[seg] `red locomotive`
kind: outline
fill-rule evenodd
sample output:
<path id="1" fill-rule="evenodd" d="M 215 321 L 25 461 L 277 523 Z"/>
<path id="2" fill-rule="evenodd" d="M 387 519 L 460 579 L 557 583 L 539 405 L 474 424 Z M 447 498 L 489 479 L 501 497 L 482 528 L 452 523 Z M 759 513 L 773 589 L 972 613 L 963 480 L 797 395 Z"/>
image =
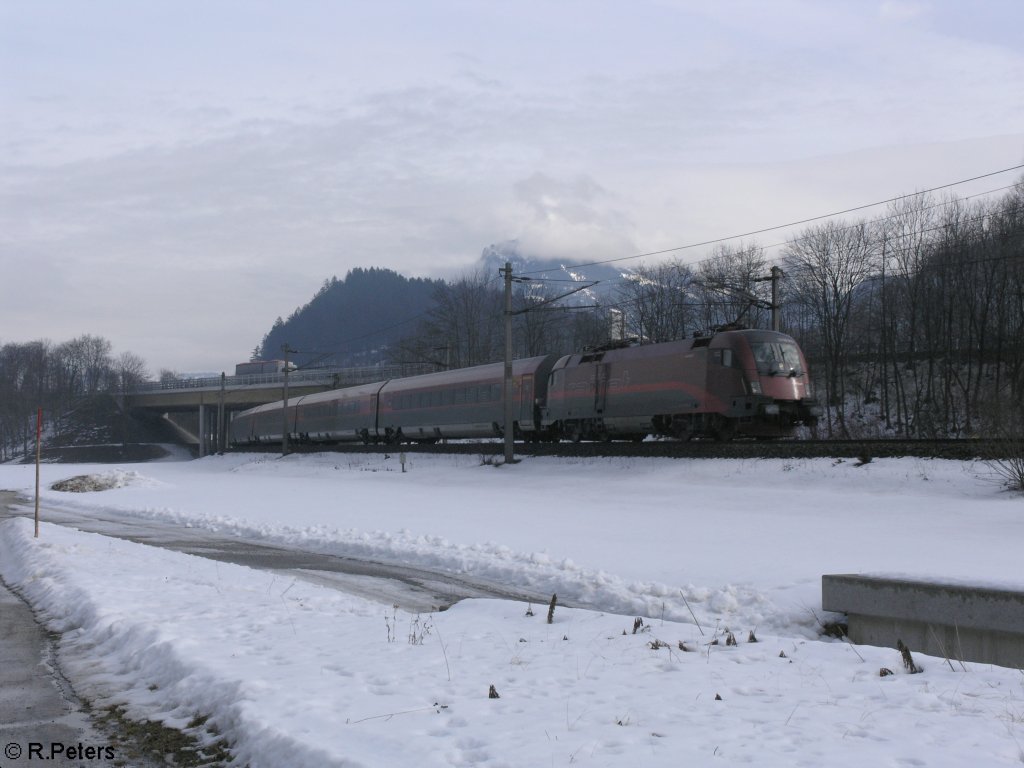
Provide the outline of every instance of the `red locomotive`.
<path id="1" fill-rule="evenodd" d="M 671 342 L 586 352 L 561 358 L 552 369 L 542 420 L 543 428 L 569 439 L 641 438 L 649 433 L 685 439 L 696 435 L 727 439 L 737 435 L 776 437 L 789 435 L 797 424 L 814 424 L 822 411 L 813 398 L 806 363 L 794 339 L 783 334 L 764 330 L 735 330 Z"/>

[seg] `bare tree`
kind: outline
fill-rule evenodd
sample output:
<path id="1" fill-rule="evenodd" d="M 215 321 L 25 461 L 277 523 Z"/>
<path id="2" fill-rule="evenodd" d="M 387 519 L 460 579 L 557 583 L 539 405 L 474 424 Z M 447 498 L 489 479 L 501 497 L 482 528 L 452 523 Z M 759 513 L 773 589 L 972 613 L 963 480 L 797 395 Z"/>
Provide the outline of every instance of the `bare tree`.
<path id="1" fill-rule="evenodd" d="M 496 278 L 478 271 L 464 276 L 453 282 L 442 285 L 435 293 L 435 305 L 415 335 L 401 343 L 399 348 L 404 362 L 443 362 L 447 367 L 460 368 L 500 360 L 503 353 L 503 292 Z"/>
<path id="2" fill-rule="evenodd" d="M 116 388 L 122 393 L 131 393 L 137 386 L 145 381 L 149 375 L 147 365 L 141 357 L 131 352 L 126 351 L 121 353 L 114 361 L 113 368 Z"/>
<path id="3" fill-rule="evenodd" d="M 767 327 L 768 319 L 764 306 L 770 298 L 770 289 L 766 289 L 765 277 L 770 271 L 762 248 L 755 243 L 747 244 L 740 242 L 737 246 L 721 245 L 716 247 L 711 257 L 701 264 L 697 277 L 697 299 L 700 304 L 700 318 L 704 329 L 711 329 L 733 323 L 742 323 L 752 327 Z M 758 303 L 752 302 L 752 298 L 761 299 Z"/>
<path id="4" fill-rule="evenodd" d="M 657 343 L 681 338 L 695 326 L 696 315 L 690 295 L 694 277 L 690 267 L 676 261 L 650 266 L 641 266 L 631 274 L 619 292 L 619 308 L 623 311 L 627 328 L 644 343 Z"/>
<path id="5" fill-rule="evenodd" d="M 794 286 L 795 298 L 807 308 L 815 319 L 820 332 L 826 367 L 826 397 L 828 406 L 835 407 L 841 432 L 846 435 L 845 402 L 848 355 L 848 333 L 861 286 L 872 272 L 874 247 L 867 224 L 862 221 L 852 226 L 831 222 L 811 228 L 786 246 L 785 253 L 788 273 Z M 832 419 L 827 426 L 832 430 Z"/>
<path id="6" fill-rule="evenodd" d="M 49 341 L 37 341 L 21 344 L 8 344 L 0 348 L 0 431 L 5 445 L 15 449 L 20 444 L 22 451 L 27 454 L 34 434 L 36 409 L 49 407 L 48 375 Z"/>

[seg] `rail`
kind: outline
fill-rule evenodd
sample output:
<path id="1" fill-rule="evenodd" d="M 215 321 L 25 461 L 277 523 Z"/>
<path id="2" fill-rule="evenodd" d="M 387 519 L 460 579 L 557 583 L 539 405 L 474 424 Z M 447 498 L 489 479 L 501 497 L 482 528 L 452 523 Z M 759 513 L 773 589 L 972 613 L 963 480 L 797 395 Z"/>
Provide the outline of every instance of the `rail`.
<path id="1" fill-rule="evenodd" d="M 956 439 L 924 440 L 899 439 L 887 440 L 816 440 L 812 439 L 738 440 L 732 441 L 649 439 L 644 441 L 523 443 L 516 443 L 516 454 L 573 458 L 596 458 L 619 457 L 642 458 L 798 459 L 831 458 L 837 463 L 849 462 L 851 467 L 865 466 L 875 459 L 909 457 L 943 459 L 963 461 L 989 460 L 1006 455 L 1012 450 L 1012 445 L 992 440 Z M 485 441 L 463 440 L 435 443 L 403 443 L 401 450 L 410 453 L 489 455 L 502 453 L 503 447 L 501 439 Z M 337 443 L 290 443 L 291 452 L 393 453 L 397 447 L 392 444 Z M 254 452 L 277 452 L 280 448 L 275 444 L 238 447 L 234 450 Z"/>

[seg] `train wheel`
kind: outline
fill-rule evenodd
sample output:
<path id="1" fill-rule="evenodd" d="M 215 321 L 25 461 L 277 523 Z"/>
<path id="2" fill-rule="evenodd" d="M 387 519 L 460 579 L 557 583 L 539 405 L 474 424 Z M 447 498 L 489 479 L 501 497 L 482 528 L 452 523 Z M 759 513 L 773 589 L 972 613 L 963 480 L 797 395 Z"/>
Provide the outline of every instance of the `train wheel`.
<path id="1" fill-rule="evenodd" d="M 735 437 L 736 431 L 736 426 L 733 421 L 723 417 L 719 419 L 713 433 L 714 440 L 717 442 L 729 442 Z"/>
<path id="2" fill-rule="evenodd" d="M 684 442 L 688 441 L 692 438 L 693 434 L 690 423 L 688 421 L 680 420 L 673 420 L 671 427 L 671 436 L 676 439 Z"/>

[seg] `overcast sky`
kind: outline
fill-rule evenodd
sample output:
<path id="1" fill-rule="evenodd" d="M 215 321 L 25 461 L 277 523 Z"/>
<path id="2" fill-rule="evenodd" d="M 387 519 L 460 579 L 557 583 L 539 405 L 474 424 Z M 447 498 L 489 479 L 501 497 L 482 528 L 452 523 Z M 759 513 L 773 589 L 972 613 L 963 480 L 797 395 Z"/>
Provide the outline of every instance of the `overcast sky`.
<path id="1" fill-rule="evenodd" d="M 324 280 L 359 266 L 387 266 L 409 276 L 450 276 L 472 265 L 486 246 L 517 238 L 530 253 L 580 261 L 626 256 L 751 231 L 988 173 L 1024 162 L 1024 2 L 1020 0 L 543 0 L 334 0 L 0 0 L 0 343 L 98 334 L 145 359 L 151 370 L 230 371 L 250 354 L 274 320 L 308 301 Z M 962 195 L 982 192 L 1020 180 L 1020 171 L 956 188 Z M 697 260 L 706 250 L 679 254 Z"/>

